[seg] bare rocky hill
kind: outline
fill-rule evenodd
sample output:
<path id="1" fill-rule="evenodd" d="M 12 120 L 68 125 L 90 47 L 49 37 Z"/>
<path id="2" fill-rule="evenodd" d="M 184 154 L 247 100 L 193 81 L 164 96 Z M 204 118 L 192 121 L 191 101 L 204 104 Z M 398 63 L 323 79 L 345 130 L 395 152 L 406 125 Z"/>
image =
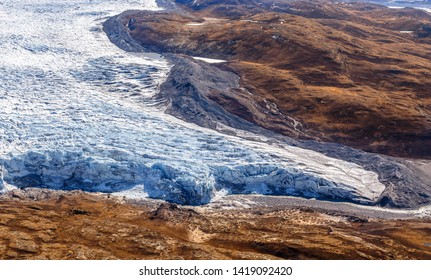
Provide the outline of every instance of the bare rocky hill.
<path id="1" fill-rule="evenodd" d="M 173 12 L 147 13 L 143 12 L 131 13 L 123 19 L 131 37 L 147 50 L 163 53 L 172 53 L 228 60 L 217 67 L 237 73 L 244 91 L 208 92 L 207 98 L 217 103 L 227 111 L 243 119 L 273 131 L 297 138 L 341 143 L 368 151 L 397 156 L 424 158 L 431 158 L 431 78 L 431 48 L 428 29 L 431 23 L 431 15 L 424 11 L 410 8 L 394 9 L 367 3 L 332 3 L 324 1 L 278 1 L 273 5 L 269 4 L 275 1 L 176 1 L 180 8 Z"/>

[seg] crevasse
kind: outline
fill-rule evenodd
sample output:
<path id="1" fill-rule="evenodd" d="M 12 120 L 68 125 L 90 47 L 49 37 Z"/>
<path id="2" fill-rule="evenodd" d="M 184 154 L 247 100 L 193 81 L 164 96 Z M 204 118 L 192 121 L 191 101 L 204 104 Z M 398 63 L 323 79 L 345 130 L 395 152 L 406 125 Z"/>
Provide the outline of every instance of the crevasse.
<path id="1" fill-rule="evenodd" d="M 218 190 L 225 189 L 229 193 L 252 193 L 332 198 L 367 203 L 375 201 L 384 189 L 374 172 L 367 171 L 358 165 L 326 156 L 317 152 L 281 144 L 270 144 L 262 137 L 261 141 L 252 141 L 227 135 L 186 123 L 166 114 L 152 99 L 171 67 L 163 58 L 144 54 L 127 53 L 112 45 L 101 30 L 101 24 L 107 17 L 129 9 L 158 9 L 154 1 L 110 0 L 60 0 L 55 2 L 43 0 L 0 1 L 0 73 L 2 80 L 0 87 L 0 190 L 5 191 L 15 187 L 21 188 L 32 187 L 124 193 L 136 197 L 153 197 L 183 204 L 207 204 Z"/>

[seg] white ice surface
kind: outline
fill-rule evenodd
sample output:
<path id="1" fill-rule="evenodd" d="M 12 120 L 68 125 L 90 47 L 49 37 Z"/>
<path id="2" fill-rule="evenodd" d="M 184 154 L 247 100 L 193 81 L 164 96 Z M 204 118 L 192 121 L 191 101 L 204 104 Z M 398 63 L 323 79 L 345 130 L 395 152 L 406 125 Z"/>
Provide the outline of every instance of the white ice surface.
<path id="1" fill-rule="evenodd" d="M 425 11 L 429 13 L 431 13 L 431 8 L 423 7 L 414 7 L 412 8 L 424 10 Z M 388 8 L 395 9 L 402 9 L 406 7 L 401 6 L 387 6 Z"/>
<path id="2" fill-rule="evenodd" d="M 237 137 L 229 136 L 184 122 L 166 114 L 149 98 L 156 94 L 171 67 L 164 59 L 156 56 L 126 53 L 111 44 L 101 29 L 101 24 L 107 17 L 129 9 L 157 9 L 155 1 L 111 0 L 17 0 L 0 2 L 0 168 L 0 176 L 7 184 L 1 180 L 0 189 L 15 185 L 22 187 L 35 184 L 56 189 L 80 188 L 93 191 L 121 192 L 130 197 L 154 197 L 187 203 L 205 202 L 233 186 L 231 192 L 254 193 L 270 193 L 275 188 L 285 189 L 286 194 L 298 193 L 317 197 L 323 195 L 349 199 L 356 197 L 374 201 L 384 189 L 375 174 L 355 164 L 331 158 L 316 152 L 280 144 L 269 144 L 264 141 L 250 141 Z"/>
<path id="3" fill-rule="evenodd" d="M 201 57 L 193 57 L 194 59 L 204 61 L 211 64 L 222 63 L 227 62 L 226 60 L 216 59 Z"/>
<path id="4" fill-rule="evenodd" d="M 186 26 L 201 26 L 205 24 L 206 23 L 202 23 L 190 22 L 191 23 L 187 23 Z"/>

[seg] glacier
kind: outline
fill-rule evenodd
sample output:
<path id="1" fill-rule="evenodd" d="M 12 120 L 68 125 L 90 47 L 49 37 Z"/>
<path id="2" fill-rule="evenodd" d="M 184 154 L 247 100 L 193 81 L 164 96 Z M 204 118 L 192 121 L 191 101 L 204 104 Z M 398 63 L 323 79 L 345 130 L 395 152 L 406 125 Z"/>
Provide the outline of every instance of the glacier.
<path id="1" fill-rule="evenodd" d="M 102 23 L 109 17 L 128 9 L 158 10 L 155 0 L 61 0 L 54 2 L 46 0 L 0 1 L 0 73 L 2 81 L 0 85 L 0 193 L 11 189 L 32 187 L 68 190 L 79 189 L 86 191 L 122 194 L 142 198 L 151 197 L 182 204 L 195 205 L 209 203 L 220 190 L 230 194 L 255 194 L 292 195 L 350 201 L 368 204 L 375 203 L 385 189 L 375 172 L 366 170 L 358 164 L 330 157 L 318 152 L 294 146 L 257 135 L 254 140 L 225 134 L 182 121 L 163 112 L 163 101 L 154 99 L 172 66 L 162 57 L 154 54 L 125 52 L 112 44 L 102 30 Z"/>

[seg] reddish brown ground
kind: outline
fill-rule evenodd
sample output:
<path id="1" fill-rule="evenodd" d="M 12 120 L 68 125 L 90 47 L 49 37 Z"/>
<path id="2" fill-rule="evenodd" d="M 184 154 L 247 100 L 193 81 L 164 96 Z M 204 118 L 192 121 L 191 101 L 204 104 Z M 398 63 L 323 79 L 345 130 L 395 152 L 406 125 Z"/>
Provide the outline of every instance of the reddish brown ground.
<path id="1" fill-rule="evenodd" d="M 431 38 L 425 30 L 431 26 L 431 15 L 423 11 L 411 9 L 392 9 L 370 4 L 358 4 L 350 5 L 319 2 L 298 2 L 287 9 L 280 8 L 278 13 L 266 8 L 241 5 L 244 1 L 226 1 L 234 5 L 210 5 L 211 1 L 202 0 L 199 10 L 186 6 L 190 14 L 186 16 L 173 13 L 144 13 L 129 16 L 134 20 L 130 25 L 130 34 L 143 45 L 154 51 L 169 52 L 223 59 L 230 61 L 220 67 L 233 71 L 241 77 L 242 86 L 248 89 L 252 94 L 242 93 L 221 94 L 207 93 L 208 97 L 234 114 L 275 131 L 299 138 L 309 138 L 345 144 L 365 150 L 399 156 L 431 158 Z M 294 130 L 292 118 L 301 123 Z M 411 35 L 400 31 L 415 31 Z M 203 25 L 187 25 L 190 23 L 203 23 Z"/>
<path id="2" fill-rule="evenodd" d="M 153 202 L 142 206 L 123 204 L 114 199 L 108 199 L 98 196 L 79 193 L 61 194 L 52 193 L 40 201 L 29 200 L 25 198 L 0 199 L 0 259 L 277 259 L 281 258 L 292 259 L 431 259 L 431 220 L 406 220 L 400 221 L 366 220 L 336 215 L 322 214 L 311 210 L 266 208 L 228 210 L 204 208 L 186 208 Z"/>

